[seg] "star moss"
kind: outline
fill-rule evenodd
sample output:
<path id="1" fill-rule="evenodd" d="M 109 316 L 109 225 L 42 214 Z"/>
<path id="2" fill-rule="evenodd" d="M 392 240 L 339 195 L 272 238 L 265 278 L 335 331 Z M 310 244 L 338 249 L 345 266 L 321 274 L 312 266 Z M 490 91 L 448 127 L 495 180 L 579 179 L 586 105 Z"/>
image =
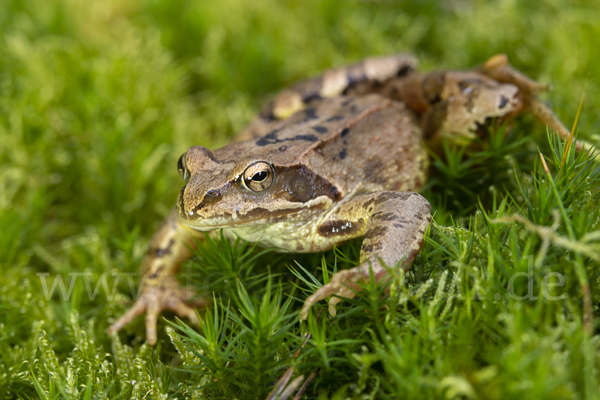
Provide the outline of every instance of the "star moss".
<path id="1" fill-rule="evenodd" d="M 340 66 L 368 56 L 405 51 L 417 54 L 423 69 L 471 67 L 498 53 L 507 53 L 513 65 L 555 89 L 545 97 L 568 127 L 573 123 L 584 92 L 577 130 L 579 137 L 598 144 L 600 7 L 595 2 L 556 0 L 537 2 L 422 2 L 223 0 L 218 2 L 105 0 L 7 0 L 0 2 L 0 378 L 0 399 L 266 398 L 278 379 L 293 366 L 289 383 L 313 376 L 306 390 L 308 398 L 490 398 L 598 398 L 600 354 L 598 337 L 600 257 L 598 162 L 571 151 L 529 116 L 493 132 L 474 148 L 445 147 L 445 157 L 433 158 L 426 195 L 436 212 L 423 249 L 408 275 L 395 274 L 388 288 L 368 284 L 357 298 L 339 303 L 337 318 L 328 317 L 325 301 L 315 306 L 307 322 L 297 320 L 302 301 L 338 269 L 356 266 L 361 241 L 352 241 L 322 255 L 282 255 L 240 242 L 230 243 L 218 237 L 203 242 L 196 257 L 183 266 L 183 279 L 215 301 L 202 315 L 202 330 L 191 329 L 168 314 L 159 323 L 159 343 L 153 347 L 144 344 L 144 319 L 138 318 L 113 339 L 105 329 L 126 309 L 139 286 L 138 268 L 152 232 L 173 205 L 180 185 L 175 165 L 179 156 L 191 145 L 219 146 L 227 143 L 277 90 L 332 66 Z"/>

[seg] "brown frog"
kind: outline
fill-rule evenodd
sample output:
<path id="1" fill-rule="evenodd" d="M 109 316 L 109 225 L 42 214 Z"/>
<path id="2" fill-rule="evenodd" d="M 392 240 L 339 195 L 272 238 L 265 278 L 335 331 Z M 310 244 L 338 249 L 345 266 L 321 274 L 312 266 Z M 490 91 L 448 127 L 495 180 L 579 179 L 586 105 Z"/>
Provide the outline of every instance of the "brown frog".
<path id="1" fill-rule="evenodd" d="M 486 122 L 493 118 L 499 124 L 526 109 L 564 137 L 570 133 L 535 94 L 548 88 L 529 79 L 509 65 L 505 55 L 494 56 L 482 66 L 469 71 L 438 71 L 417 74 L 415 59 L 408 54 L 367 59 L 355 65 L 331 70 L 282 92 L 240 136 L 238 141 L 213 151 L 200 146 L 192 146 L 178 161 L 179 171 L 186 183 L 177 199 L 177 212 L 170 215 L 153 238 L 143 264 L 144 280 L 141 294 L 133 306 L 109 328 L 110 332 L 118 331 L 136 316 L 146 312 L 147 342 L 155 344 L 157 315 L 167 308 L 197 323 L 196 312 L 186 302 L 193 294 L 180 287 L 174 275 L 180 263 L 190 256 L 190 248 L 202 232 L 223 228 L 226 235 L 293 252 L 321 252 L 351 238 L 363 237 L 360 266 L 339 272 L 306 300 L 300 316 L 306 318 L 311 305 L 330 296 L 329 311 L 335 316 L 335 305 L 340 299 L 353 297 L 361 281 L 387 279 L 389 268 L 408 269 L 422 246 L 425 231 L 431 219 L 429 202 L 417 193 L 426 181 L 428 164 L 425 142 L 434 147 L 444 138 L 465 142 L 471 140 Z"/>

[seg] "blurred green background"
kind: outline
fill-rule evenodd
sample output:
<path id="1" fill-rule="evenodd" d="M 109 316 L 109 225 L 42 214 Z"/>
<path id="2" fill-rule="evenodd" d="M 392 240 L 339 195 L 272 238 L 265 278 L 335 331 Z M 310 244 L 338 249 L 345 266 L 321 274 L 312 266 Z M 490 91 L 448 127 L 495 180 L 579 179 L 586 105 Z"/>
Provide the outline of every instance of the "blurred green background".
<path id="1" fill-rule="evenodd" d="M 190 145 L 221 146 L 233 137 L 274 93 L 297 80 L 373 55 L 410 52 L 418 57 L 422 70 L 473 67 L 497 53 L 507 53 L 512 64 L 535 79 L 552 83 L 554 90 L 545 97 L 568 127 L 572 125 L 585 86 L 579 127 L 580 136 L 598 144 L 600 136 L 600 4 L 596 1 L 571 0 L 519 1 L 510 0 L 328 1 L 222 0 L 218 1 L 152 0 L 3 0 L 0 4 L 0 271 L 0 398 L 35 397 L 50 391 L 48 376 L 70 368 L 77 372 L 72 380 L 81 391 L 72 395 L 54 388 L 57 396 L 86 398 L 84 386 L 88 380 L 112 379 L 115 390 L 124 384 L 116 374 L 116 353 L 131 360 L 169 364 L 179 357 L 168 341 L 156 349 L 141 345 L 144 338 L 141 319 L 121 337 L 127 345 L 111 343 L 104 330 L 125 308 L 130 297 L 124 284 L 112 299 L 101 293 L 90 302 L 77 287 L 68 301 L 45 298 L 39 274 L 90 273 L 95 285 L 100 274 L 136 271 L 153 230 L 173 205 L 181 183 L 175 167 L 176 160 Z M 537 141 L 546 142 L 544 127 L 531 123 L 524 125 Z"/>

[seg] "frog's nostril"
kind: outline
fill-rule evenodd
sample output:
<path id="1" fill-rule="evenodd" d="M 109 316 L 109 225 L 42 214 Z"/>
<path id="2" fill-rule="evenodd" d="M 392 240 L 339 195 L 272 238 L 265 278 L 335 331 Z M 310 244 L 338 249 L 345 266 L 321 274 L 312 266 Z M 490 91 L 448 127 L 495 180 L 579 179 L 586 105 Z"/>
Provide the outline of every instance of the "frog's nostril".
<path id="1" fill-rule="evenodd" d="M 217 202 L 220 200 L 222 196 L 219 191 L 215 190 L 209 190 L 204 197 L 202 204 L 204 206 Z"/>
<path id="2" fill-rule="evenodd" d="M 210 205 L 218 202 L 221 200 L 222 196 L 219 191 L 215 190 L 209 190 L 205 195 L 201 203 L 194 207 L 189 213 L 190 217 L 196 213 L 206 207 Z"/>

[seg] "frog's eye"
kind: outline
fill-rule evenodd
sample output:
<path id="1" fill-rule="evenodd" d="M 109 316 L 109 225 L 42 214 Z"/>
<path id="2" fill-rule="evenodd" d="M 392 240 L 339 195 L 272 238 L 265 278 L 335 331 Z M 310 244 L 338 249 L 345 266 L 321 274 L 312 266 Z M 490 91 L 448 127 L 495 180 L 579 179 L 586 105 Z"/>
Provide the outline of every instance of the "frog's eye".
<path id="1" fill-rule="evenodd" d="M 273 168 L 269 163 L 263 162 L 255 162 L 248 167 L 244 172 L 243 177 L 243 184 L 248 189 L 255 192 L 260 192 L 268 189 L 273 183 L 275 176 Z"/>
<path id="2" fill-rule="evenodd" d="M 177 168 L 180 175 L 186 182 L 188 181 L 190 174 L 186 164 L 186 153 L 184 153 L 179 159 L 177 163 Z"/>

